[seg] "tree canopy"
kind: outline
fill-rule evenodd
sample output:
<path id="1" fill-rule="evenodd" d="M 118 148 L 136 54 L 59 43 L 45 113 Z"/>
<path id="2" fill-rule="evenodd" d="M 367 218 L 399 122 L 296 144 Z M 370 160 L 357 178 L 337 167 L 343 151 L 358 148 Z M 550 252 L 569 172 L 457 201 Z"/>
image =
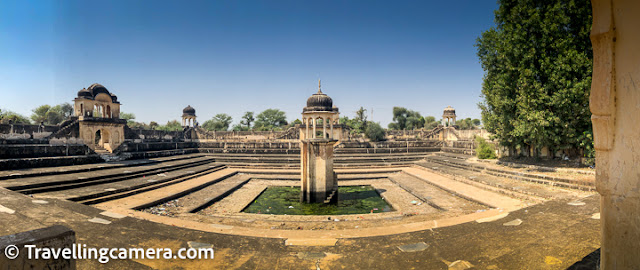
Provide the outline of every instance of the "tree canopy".
<path id="1" fill-rule="evenodd" d="M 341 117 L 340 119 L 340 123 L 345 125 L 351 128 L 351 133 L 358 134 L 360 134 L 365 133 L 367 126 L 367 118 L 366 111 L 368 111 L 361 106 L 358 111 L 354 112 L 356 113 L 356 117 L 351 119 L 346 116 Z"/>
<path id="2" fill-rule="evenodd" d="M 161 125 L 157 127 L 157 130 L 172 131 L 179 131 L 183 130 L 181 123 L 176 120 L 171 120 L 173 121 L 168 121 L 166 125 Z"/>
<path id="3" fill-rule="evenodd" d="M 367 127 L 365 131 L 365 136 L 371 140 L 372 141 L 383 141 L 385 137 L 385 133 L 384 129 L 380 126 L 380 124 L 374 122 L 370 122 L 367 126 Z"/>
<path id="4" fill-rule="evenodd" d="M 424 119 L 424 128 L 428 130 L 429 130 L 433 129 L 439 125 L 439 123 L 434 116 L 426 116 L 422 119 Z"/>
<path id="5" fill-rule="evenodd" d="M 409 130 L 418 129 L 424 127 L 425 119 L 421 116 L 419 112 L 407 109 L 403 107 L 393 107 L 393 122 L 388 125 L 389 129 L 398 130 Z"/>
<path id="6" fill-rule="evenodd" d="M 34 123 L 38 124 L 43 123 L 47 125 L 56 125 L 61 123 L 69 117 L 73 115 L 73 106 L 68 103 L 63 103 L 58 105 L 53 106 L 47 105 L 42 105 L 32 110 L 33 114 L 30 116 Z"/>
<path id="7" fill-rule="evenodd" d="M 288 124 L 286 120 L 286 113 L 277 109 L 268 109 L 257 115 L 254 125 L 254 129 L 262 131 L 275 130 L 279 130 Z"/>
<path id="8" fill-rule="evenodd" d="M 18 124 L 20 123 L 23 124 L 30 124 L 30 122 L 29 118 L 9 110 L 1 110 L 0 108 L 0 124 L 7 124 L 10 122 Z"/>
<path id="9" fill-rule="evenodd" d="M 464 118 L 466 119 L 460 119 L 456 121 L 455 125 L 458 126 L 458 129 L 467 130 L 472 129 L 476 129 L 481 123 L 482 122 L 478 119 Z"/>
<path id="10" fill-rule="evenodd" d="M 482 88 L 483 101 L 479 104 L 485 129 L 496 135 L 501 144 L 510 147 L 518 145 L 530 146 L 537 150 L 546 146 L 556 150 L 577 147 L 590 137 L 585 135 L 591 132 L 590 112 L 588 105 L 592 68 L 592 51 L 589 36 L 591 25 L 591 4 L 589 0 L 498 0 L 499 8 L 495 12 L 496 27 L 484 32 L 478 39 L 476 45 L 481 64 L 485 72 Z"/>
<path id="11" fill-rule="evenodd" d="M 248 112 L 250 111 L 246 112 L 245 113 L 242 117 L 242 119 L 240 123 L 241 125 L 245 125 L 247 129 L 247 130 L 251 128 L 251 122 L 252 124 L 255 120 L 254 116 L 254 112 Z"/>
<path id="12" fill-rule="evenodd" d="M 228 130 L 230 125 L 232 121 L 232 117 L 227 114 L 223 113 L 215 115 L 212 119 L 211 119 L 204 122 L 202 126 L 204 129 L 212 131 L 224 131 Z"/>

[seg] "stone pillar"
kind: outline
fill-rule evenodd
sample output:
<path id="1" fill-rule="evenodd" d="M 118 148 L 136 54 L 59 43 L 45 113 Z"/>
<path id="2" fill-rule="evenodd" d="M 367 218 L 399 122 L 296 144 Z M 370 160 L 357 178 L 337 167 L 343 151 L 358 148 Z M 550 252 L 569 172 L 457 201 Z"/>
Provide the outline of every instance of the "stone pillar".
<path id="1" fill-rule="evenodd" d="M 317 120 L 316 118 L 312 118 L 313 120 L 313 133 L 312 137 L 311 137 L 308 139 L 316 138 L 317 131 L 316 130 L 316 124 Z"/>
<path id="2" fill-rule="evenodd" d="M 602 231 L 601 252 L 601 269 L 637 269 L 640 263 L 640 167 L 637 163 L 640 158 L 640 125 L 636 124 L 640 116 L 640 41 L 640 0 L 592 0 L 593 22 L 591 33 L 594 60 L 590 104 L 596 153 L 596 187 L 601 196 L 601 227 Z"/>
<path id="3" fill-rule="evenodd" d="M 337 201 L 337 190 L 338 184 L 333 169 L 333 146 L 338 141 L 334 140 L 317 139 L 315 140 L 305 140 L 301 141 L 301 201 L 308 203 L 327 203 Z"/>

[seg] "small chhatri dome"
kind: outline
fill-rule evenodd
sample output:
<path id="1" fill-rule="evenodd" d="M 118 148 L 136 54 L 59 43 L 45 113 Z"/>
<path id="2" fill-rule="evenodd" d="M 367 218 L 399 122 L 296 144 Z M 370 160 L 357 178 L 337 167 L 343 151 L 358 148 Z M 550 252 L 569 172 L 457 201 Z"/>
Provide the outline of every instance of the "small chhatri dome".
<path id="1" fill-rule="evenodd" d="M 195 109 L 189 105 L 183 109 L 183 116 L 195 116 Z"/>
<path id="2" fill-rule="evenodd" d="M 321 83 L 319 79 L 319 85 L 318 92 L 313 95 L 307 99 L 307 106 L 303 110 L 304 112 L 311 111 L 333 111 L 338 109 L 333 106 L 333 100 L 321 91 Z"/>
<path id="3" fill-rule="evenodd" d="M 84 88 L 79 91 L 78 90 L 77 96 L 80 98 L 91 98 L 93 97 L 91 93 L 92 92 L 90 92 L 85 88 Z"/>
<path id="4" fill-rule="evenodd" d="M 447 114 L 455 114 L 455 109 L 450 106 L 447 106 L 447 108 L 445 108 L 444 113 Z"/>

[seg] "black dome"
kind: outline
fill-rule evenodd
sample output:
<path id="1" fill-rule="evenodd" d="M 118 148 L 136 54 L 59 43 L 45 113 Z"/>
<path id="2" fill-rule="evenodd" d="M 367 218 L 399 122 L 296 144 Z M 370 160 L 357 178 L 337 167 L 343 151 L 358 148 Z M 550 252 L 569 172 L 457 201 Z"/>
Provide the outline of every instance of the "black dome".
<path id="1" fill-rule="evenodd" d="M 319 89 L 318 92 L 309 97 L 307 101 L 307 106 L 302 110 L 305 111 L 333 111 L 333 102 L 331 98 L 325 94 Z"/>
<path id="2" fill-rule="evenodd" d="M 107 95 L 111 96 L 111 95 L 107 89 L 102 85 L 97 83 L 93 83 L 95 84 L 90 85 L 88 89 L 87 90 L 91 92 L 92 96 L 95 98 L 98 94 L 103 93 L 107 94 Z"/>
<path id="3" fill-rule="evenodd" d="M 92 92 L 90 92 L 85 88 L 84 88 L 79 91 L 78 90 L 77 96 L 80 98 L 91 98 L 93 97 L 91 93 Z"/>
<path id="4" fill-rule="evenodd" d="M 189 105 L 183 109 L 183 116 L 195 116 L 195 109 Z"/>

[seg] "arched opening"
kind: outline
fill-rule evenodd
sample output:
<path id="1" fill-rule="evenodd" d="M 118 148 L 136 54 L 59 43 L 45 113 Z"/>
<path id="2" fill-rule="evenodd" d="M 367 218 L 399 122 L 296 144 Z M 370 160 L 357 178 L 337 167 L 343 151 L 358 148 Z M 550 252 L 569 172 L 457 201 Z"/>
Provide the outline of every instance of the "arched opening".
<path id="1" fill-rule="evenodd" d="M 103 129 L 96 131 L 95 136 L 94 142 L 96 146 L 97 147 L 109 149 L 109 141 L 110 135 L 108 131 Z"/>
<path id="2" fill-rule="evenodd" d="M 111 113 L 111 109 L 109 105 L 107 105 L 106 112 L 106 117 L 111 118 L 112 118 Z"/>
<path id="3" fill-rule="evenodd" d="M 101 131 L 99 130 L 97 131 L 96 131 L 95 135 L 94 144 L 96 145 L 100 145 L 101 141 Z"/>
<path id="4" fill-rule="evenodd" d="M 80 104 L 80 114 L 81 116 L 84 115 L 84 111 L 83 104 Z"/>

